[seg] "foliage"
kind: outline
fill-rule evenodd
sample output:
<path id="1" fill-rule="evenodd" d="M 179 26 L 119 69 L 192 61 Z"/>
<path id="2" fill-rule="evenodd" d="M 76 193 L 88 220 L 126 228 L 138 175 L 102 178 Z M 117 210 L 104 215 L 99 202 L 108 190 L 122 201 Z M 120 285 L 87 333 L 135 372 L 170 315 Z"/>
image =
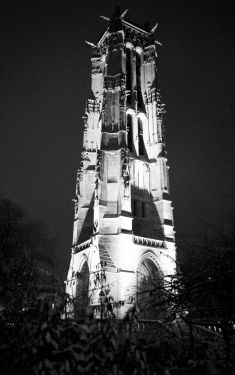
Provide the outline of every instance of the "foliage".
<path id="1" fill-rule="evenodd" d="M 1 199 L 0 202 L 0 312 L 6 316 L 8 314 L 8 320 L 23 309 L 32 305 L 35 300 L 56 291 L 56 281 L 53 272 L 53 267 L 50 255 L 54 250 L 54 245 L 52 240 L 50 239 L 42 222 L 29 219 L 26 214 L 19 206 L 7 199 Z"/>
<path id="2" fill-rule="evenodd" d="M 51 241 L 45 233 L 40 223 L 28 219 L 25 213 L 17 205 L 3 199 L 0 203 L 0 304 L 2 309 L 0 313 L 0 373 L 10 375 L 21 373 L 28 375 L 58 375 L 92 374 L 119 375 L 129 374 L 158 375 L 202 374 L 215 375 L 234 374 L 234 331 L 232 325 L 234 321 L 234 236 L 218 236 L 217 240 L 186 250 L 190 253 L 190 263 L 186 256 L 178 267 L 177 275 L 169 276 L 161 283 L 149 280 L 139 292 L 156 303 L 150 307 L 167 312 L 164 320 L 143 322 L 137 306 L 130 310 L 123 321 L 115 320 L 112 314 L 102 314 L 102 320 L 95 320 L 89 312 L 83 319 L 69 318 L 64 315 L 64 302 L 54 288 L 47 288 L 53 281 L 48 254 L 53 248 Z M 216 332 L 209 331 L 207 326 L 216 327 Z M 68 303 L 68 295 L 64 301 Z"/>
<path id="3" fill-rule="evenodd" d="M 43 375 L 56 374 L 95 374 L 118 375 L 131 374 L 166 374 L 170 375 L 187 374 L 197 374 L 201 372 L 205 374 L 232 374 L 231 364 L 227 362 L 220 339 L 215 339 L 209 336 L 200 340 L 195 337 L 193 344 L 188 337 L 186 329 L 176 322 L 167 324 L 157 323 L 141 328 L 141 323 L 138 319 L 138 314 L 135 309 L 129 312 L 125 320 L 121 322 L 114 320 L 106 320 L 102 322 L 92 319 L 89 315 L 84 319 L 79 321 L 74 319 L 61 319 L 59 310 L 50 310 L 49 305 L 45 303 L 37 303 L 34 308 L 21 312 L 15 324 L 11 325 L 1 322 L 0 348 L 0 369 L 2 374 L 11 375 L 18 373 Z"/>
<path id="4" fill-rule="evenodd" d="M 174 283 L 174 287 L 176 291 L 174 306 L 175 311 L 186 321 L 191 324 L 207 327 L 213 327 L 216 331 L 221 333 L 227 346 L 227 356 L 229 359 L 231 352 L 231 344 L 234 339 L 234 332 L 235 312 L 234 308 L 235 304 L 235 292 L 234 288 L 235 282 L 235 240 L 234 231 L 227 233 L 220 231 L 216 231 L 216 235 L 211 237 L 200 244 L 198 240 L 195 245 L 192 244 L 183 248 L 185 256 L 181 257 L 181 262 L 178 268 L 178 273 Z"/>

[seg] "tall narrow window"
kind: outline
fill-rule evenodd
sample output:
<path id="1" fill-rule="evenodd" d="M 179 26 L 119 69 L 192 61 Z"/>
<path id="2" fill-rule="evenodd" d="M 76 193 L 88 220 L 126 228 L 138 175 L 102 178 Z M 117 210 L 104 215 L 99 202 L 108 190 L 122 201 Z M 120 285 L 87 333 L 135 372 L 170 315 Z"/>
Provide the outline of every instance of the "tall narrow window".
<path id="1" fill-rule="evenodd" d="M 145 218 L 146 218 L 146 203 L 142 201 L 142 217 Z"/>
<path id="2" fill-rule="evenodd" d="M 139 147 L 139 155 L 144 155 L 144 148 L 143 131 L 143 123 L 141 119 L 139 117 L 138 119 L 138 131 Z"/>
<path id="3" fill-rule="evenodd" d="M 133 151 L 133 122 L 132 116 L 129 113 L 127 116 L 127 129 L 128 135 L 127 139 L 128 143 L 128 147 L 131 152 Z"/>
<path id="4" fill-rule="evenodd" d="M 127 97 L 127 103 L 130 104 L 131 104 L 131 100 L 132 92 L 131 94 L 132 88 L 132 75 L 131 58 L 131 50 L 128 48 L 126 48 L 126 87 L 129 92 L 129 95 Z"/>
<path id="5" fill-rule="evenodd" d="M 138 201 L 135 199 L 134 198 L 133 205 L 133 216 L 138 216 Z"/>
<path id="6" fill-rule="evenodd" d="M 141 89 L 141 57 L 137 52 L 136 55 L 136 78 L 137 92 L 137 96 L 138 106 L 139 108 L 143 108 L 143 101 Z"/>

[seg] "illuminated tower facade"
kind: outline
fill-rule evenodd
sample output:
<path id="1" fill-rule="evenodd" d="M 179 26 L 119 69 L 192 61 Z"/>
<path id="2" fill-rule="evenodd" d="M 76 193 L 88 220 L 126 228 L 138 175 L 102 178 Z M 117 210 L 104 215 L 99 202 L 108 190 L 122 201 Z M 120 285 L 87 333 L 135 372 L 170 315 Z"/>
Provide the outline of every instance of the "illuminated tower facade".
<path id="1" fill-rule="evenodd" d="M 156 27 L 148 32 L 124 19 L 125 14 L 116 13 L 111 20 L 105 17 L 109 22 L 109 27 L 96 45 L 92 44 L 91 71 L 91 86 L 93 98 L 88 99 L 84 119 L 84 138 L 81 156 L 81 166 L 77 174 L 72 252 L 65 291 L 77 300 L 77 307 L 82 309 L 88 305 L 94 308 L 95 316 L 99 317 L 110 312 L 118 318 L 123 318 L 127 310 L 134 304 L 141 305 L 142 295 L 149 295 L 147 291 L 168 275 L 172 275 L 175 270 L 175 240 L 173 222 L 173 211 L 169 188 L 169 182 L 163 119 L 165 110 L 158 87 L 158 76 L 156 68 L 156 42 L 153 35 Z M 153 309 L 148 314 L 146 303 L 141 315 L 154 319 Z M 147 293 L 141 293 L 145 288 Z"/>

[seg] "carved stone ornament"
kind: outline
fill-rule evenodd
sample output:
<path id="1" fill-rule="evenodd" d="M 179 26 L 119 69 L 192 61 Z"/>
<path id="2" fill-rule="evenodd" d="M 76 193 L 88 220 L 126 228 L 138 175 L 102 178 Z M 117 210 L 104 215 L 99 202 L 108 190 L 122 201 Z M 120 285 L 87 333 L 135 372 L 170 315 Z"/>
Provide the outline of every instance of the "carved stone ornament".
<path id="1" fill-rule="evenodd" d="M 115 90 L 113 89 L 118 88 L 120 89 L 125 87 L 125 76 L 121 73 L 117 75 L 113 77 L 114 76 L 106 76 L 104 80 L 104 86 L 106 90 Z"/>
<path id="2" fill-rule="evenodd" d="M 121 31 L 113 32 L 115 33 L 110 33 L 107 38 L 106 41 L 109 47 L 109 52 L 122 48 L 124 49 L 124 36 L 123 31 L 119 30 Z"/>
<path id="3" fill-rule="evenodd" d="M 165 104 L 161 102 L 163 101 L 162 100 L 161 95 L 159 90 L 157 90 L 157 115 L 161 115 L 165 113 L 166 112 L 165 108 Z"/>
<path id="4" fill-rule="evenodd" d="M 95 58 L 93 59 L 97 58 L 97 59 L 101 57 L 102 56 L 102 52 L 100 48 L 99 47 L 94 45 L 92 49 L 92 59 Z"/>
<path id="5" fill-rule="evenodd" d="M 144 96 L 145 102 L 146 104 L 150 104 L 154 102 L 157 102 L 157 89 L 155 88 L 148 88 L 148 90 L 144 92 Z"/>
<path id="6" fill-rule="evenodd" d="M 122 156 L 121 154 L 122 162 L 122 175 L 124 183 L 125 190 L 127 188 L 129 188 L 130 180 L 130 162 L 129 158 L 128 151 L 124 149 L 123 151 L 122 149 Z"/>
<path id="7" fill-rule="evenodd" d="M 96 234 L 98 230 L 98 220 L 95 220 L 93 228 L 93 234 Z"/>
<path id="8" fill-rule="evenodd" d="M 155 61 L 155 47 L 153 46 L 147 46 L 149 47 L 145 47 L 144 52 L 144 63 L 150 63 Z"/>
<path id="9" fill-rule="evenodd" d="M 87 112 L 92 114 L 93 113 L 99 113 L 100 111 L 100 102 L 96 100 L 92 99 L 88 99 L 87 103 L 87 107 L 86 108 Z"/>
<path id="10" fill-rule="evenodd" d="M 98 200 L 99 198 L 99 179 L 97 175 L 95 182 L 95 200 Z"/>
<path id="11" fill-rule="evenodd" d="M 87 160 L 85 161 L 90 161 L 88 152 L 84 151 L 81 153 L 81 160 L 83 161 Z"/>
<path id="12" fill-rule="evenodd" d="M 76 181 L 79 182 L 82 180 L 83 171 L 81 167 L 79 170 L 78 168 Z"/>
<path id="13" fill-rule="evenodd" d="M 97 149 L 97 153 L 96 166 L 96 175 L 99 180 L 101 178 L 100 171 L 101 167 L 102 155 L 102 151 Z"/>
<path id="14" fill-rule="evenodd" d="M 136 47 L 138 46 L 143 48 L 147 45 L 149 45 L 149 38 L 148 34 L 144 33 L 145 32 L 138 31 L 126 25 L 124 25 L 123 28 L 124 28 L 125 38 L 125 42 L 129 42 Z"/>
<path id="15" fill-rule="evenodd" d="M 92 65 L 92 75 L 101 74 L 102 72 L 101 65 L 102 67 L 102 61 L 101 57 L 97 57 L 99 58 L 93 58 L 91 59 Z"/>

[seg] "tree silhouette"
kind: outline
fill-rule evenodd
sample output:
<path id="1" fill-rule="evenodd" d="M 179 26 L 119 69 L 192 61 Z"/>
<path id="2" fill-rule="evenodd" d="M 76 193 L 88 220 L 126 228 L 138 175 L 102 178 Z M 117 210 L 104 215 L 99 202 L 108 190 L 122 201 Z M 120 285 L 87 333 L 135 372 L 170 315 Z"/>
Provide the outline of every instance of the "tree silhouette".
<path id="1" fill-rule="evenodd" d="M 43 298 L 47 294 L 55 291 L 56 282 L 53 273 L 53 266 L 51 254 L 54 254 L 54 243 L 48 236 L 44 227 L 42 221 L 32 221 L 20 207 L 11 201 L 6 199 L 1 199 L 0 202 L 0 303 L 1 313 L 8 314 L 12 314 L 13 316 L 23 309 L 28 308 L 33 304 L 35 299 Z"/>

